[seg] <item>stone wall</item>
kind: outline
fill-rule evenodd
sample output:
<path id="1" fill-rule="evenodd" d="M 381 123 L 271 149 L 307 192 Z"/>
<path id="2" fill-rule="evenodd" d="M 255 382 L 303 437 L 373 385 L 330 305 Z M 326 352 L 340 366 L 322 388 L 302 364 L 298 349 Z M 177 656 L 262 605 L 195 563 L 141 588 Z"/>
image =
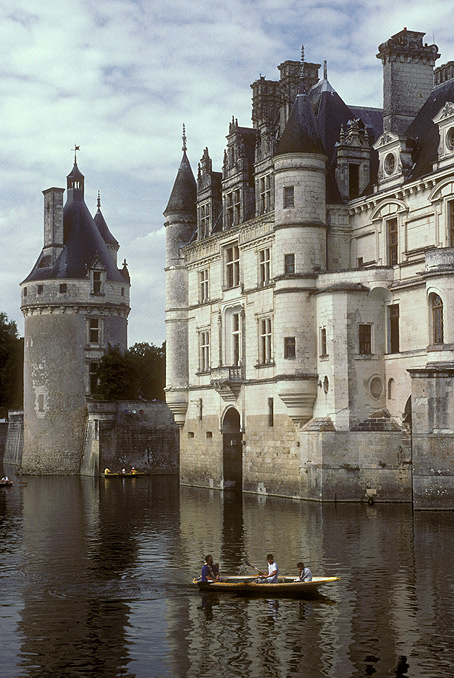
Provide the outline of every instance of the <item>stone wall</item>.
<path id="1" fill-rule="evenodd" d="M 301 498 L 322 501 L 360 501 L 366 499 L 366 487 L 376 490 L 376 501 L 412 502 L 411 445 L 407 435 L 401 431 L 348 431 L 344 432 L 326 431 L 305 431 L 300 434 L 300 494 Z"/>
<path id="2" fill-rule="evenodd" d="M 159 402 L 146 403 L 139 401 L 131 401 L 114 403 L 94 402 L 88 404 L 88 419 L 86 428 L 84 453 L 81 470 L 82 475 L 96 475 L 107 467 L 113 472 L 118 472 L 125 468 L 128 472 L 133 465 L 137 471 L 147 473 L 179 473 L 179 431 L 166 404 Z"/>
<path id="3" fill-rule="evenodd" d="M 6 422 L 0 422 L 0 460 L 3 460 L 5 448 L 8 429 L 8 423 Z"/>

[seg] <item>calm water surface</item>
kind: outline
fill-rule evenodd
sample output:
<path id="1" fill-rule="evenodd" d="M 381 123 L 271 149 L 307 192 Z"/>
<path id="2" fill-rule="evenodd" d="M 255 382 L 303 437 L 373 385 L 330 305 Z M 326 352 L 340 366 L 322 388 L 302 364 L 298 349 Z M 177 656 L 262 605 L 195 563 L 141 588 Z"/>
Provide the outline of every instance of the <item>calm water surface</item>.
<path id="1" fill-rule="evenodd" d="M 117 676 L 156 677 L 242 676 L 284 678 L 290 676 L 347 678 L 372 677 L 445 678 L 454 675 L 452 649 L 454 644 L 453 567 L 454 513 L 413 513 L 408 507 L 389 505 L 319 505 L 295 501 L 246 495 L 240 500 L 229 494 L 193 488 L 180 488 L 174 477 L 97 480 L 86 478 L 26 478 L 26 483 L 0 490 L 0 635 L 3 677 Z M 282 573 L 296 572 L 295 563 L 303 557 L 315 574 L 341 575 L 341 582 L 322 589 L 324 595 L 316 600 L 243 599 L 230 595 L 201 596 L 189 583 L 200 572 L 204 553 L 212 552 L 225 573 L 238 573 L 243 557 L 263 568 L 268 551 L 273 551 Z"/>

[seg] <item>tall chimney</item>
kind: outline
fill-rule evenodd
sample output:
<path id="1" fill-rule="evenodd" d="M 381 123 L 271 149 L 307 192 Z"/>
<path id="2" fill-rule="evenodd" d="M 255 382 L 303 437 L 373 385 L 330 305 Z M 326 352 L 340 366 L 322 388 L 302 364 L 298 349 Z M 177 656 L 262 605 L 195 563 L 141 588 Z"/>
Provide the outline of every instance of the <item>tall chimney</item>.
<path id="1" fill-rule="evenodd" d="M 425 34 L 420 32 L 410 31 L 405 28 L 378 47 L 379 52 L 376 56 L 383 62 L 383 116 L 384 130 L 401 136 L 405 135 L 406 130 L 428 97 L 434 85 L 433 68 L 436 60 L 440 56 L 437 45 L 423 44 L 422 39 Z"/>

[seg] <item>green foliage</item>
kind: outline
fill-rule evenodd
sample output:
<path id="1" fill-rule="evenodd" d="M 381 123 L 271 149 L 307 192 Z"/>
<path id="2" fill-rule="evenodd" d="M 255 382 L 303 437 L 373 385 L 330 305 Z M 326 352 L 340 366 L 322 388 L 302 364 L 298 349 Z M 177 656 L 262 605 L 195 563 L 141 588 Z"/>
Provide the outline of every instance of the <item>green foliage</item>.
<path id="1" fill-rule="evenodd" d="M 137 390 L 135 371 L 127 353 L 123 354 L 119 346 L 112 346 L 109 344 L 107 351 L 98 364 L 97 373 L 98 383 L 95 395 L 98 399 L 109 400 L 135 399 Z"/>
<path id="2" fill-rule="evenodd" d="M 164 400 L 165 374 L 165 342 L 159 347 L 149 343 L 137 343 L 130 348 L 128 352 L 135 366 L 138 377 L 138 384 L 139 390 L 138 395 L 140 395 L 146 400 Z"/>
<path id="3" fill-rule="evenodd" d="M 137 343 L 123 354 L 119 347 L 109 345 L 107 352 L 99 362 L 97 371 L 98 383 L 95 395 L 98 399 L 109 400 L 124 400 L 141 398 L 145 400 L 164 399 L 165 371 L 165 345 L 158 347 L 145 343 Z"/>
<path id="4" fill-rule="evenodd" d="M 4 416 L 8 409 L 23 408 L 23 363 L 24 349 L 23 338 L 19 337 L 17 327 L 15 321 L 8 321 L 8 317 L 4 312 L 0 312 L 0 416 Z"/>

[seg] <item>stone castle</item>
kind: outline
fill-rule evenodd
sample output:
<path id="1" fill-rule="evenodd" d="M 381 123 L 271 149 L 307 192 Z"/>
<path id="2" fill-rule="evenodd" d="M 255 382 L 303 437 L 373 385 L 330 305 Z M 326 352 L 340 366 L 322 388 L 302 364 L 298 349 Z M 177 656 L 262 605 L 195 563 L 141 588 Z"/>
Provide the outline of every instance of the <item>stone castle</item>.
<path id="1" fill-rule="evenodd" d="M 93 392 L 96 382 L 96 366 L 109 344 L 127 348 L 127 319 L 129 312 L 130 278 L 125 262 L 120 270 L 117 266 L 118 243 L 111 233 L 102 214 L 98 196 L 98 209 L 93 219 L 84 201 L 84 178 L 75 159 L 73 169 L 67 177 L 67 201 L 63 207 L 63 188 L 50 188 L 44 191 L 44 245 L 32 271 L 21 284 L 21 308 L 25 319 L 24 338 L 24 415 L 25 419 L 22 465 L 23 473 L 56 474 L 73 474 L 82 473 L 93 475 L 95 471 L 83 457 L 86 440 L 87 400 Z M 100 423 L 98 419 L 92 421 L 93 427 Z M 94 431 L 93 436 L 97 438 L 100 431 Z"/>
<path id="2" fill-rule="evenodd" d="M 439 48 L 423 42 L 424 33 L 404 29 L 379 46 L 377 56 L 383 64 L 383 110 L 346 104 L 328 81 L 326 65 L 319 78 L 320 64 L 295 61 L 280 63 L 278 81 L 260 78 L 252 84 L 252 127 L 242 127 L 235 118 L 230 122 L 222 171 L 214 171 L 208 149 L 204 150 L 195 180 L 187 157 L 185 134 L 182 161 L 165 211 L 166 239 L 167 402 L 180 428 L 180 475 L 182 483 L 221 489 L 234 486 L 252 492 L 323 501 L 359 501 L 368 496 L 384 501 L 413 502 L 416 508 L 452 508 L 454 504 L 454 323 L 449 310 L 454 307 L 454 61 L 435 68 Z"/>

